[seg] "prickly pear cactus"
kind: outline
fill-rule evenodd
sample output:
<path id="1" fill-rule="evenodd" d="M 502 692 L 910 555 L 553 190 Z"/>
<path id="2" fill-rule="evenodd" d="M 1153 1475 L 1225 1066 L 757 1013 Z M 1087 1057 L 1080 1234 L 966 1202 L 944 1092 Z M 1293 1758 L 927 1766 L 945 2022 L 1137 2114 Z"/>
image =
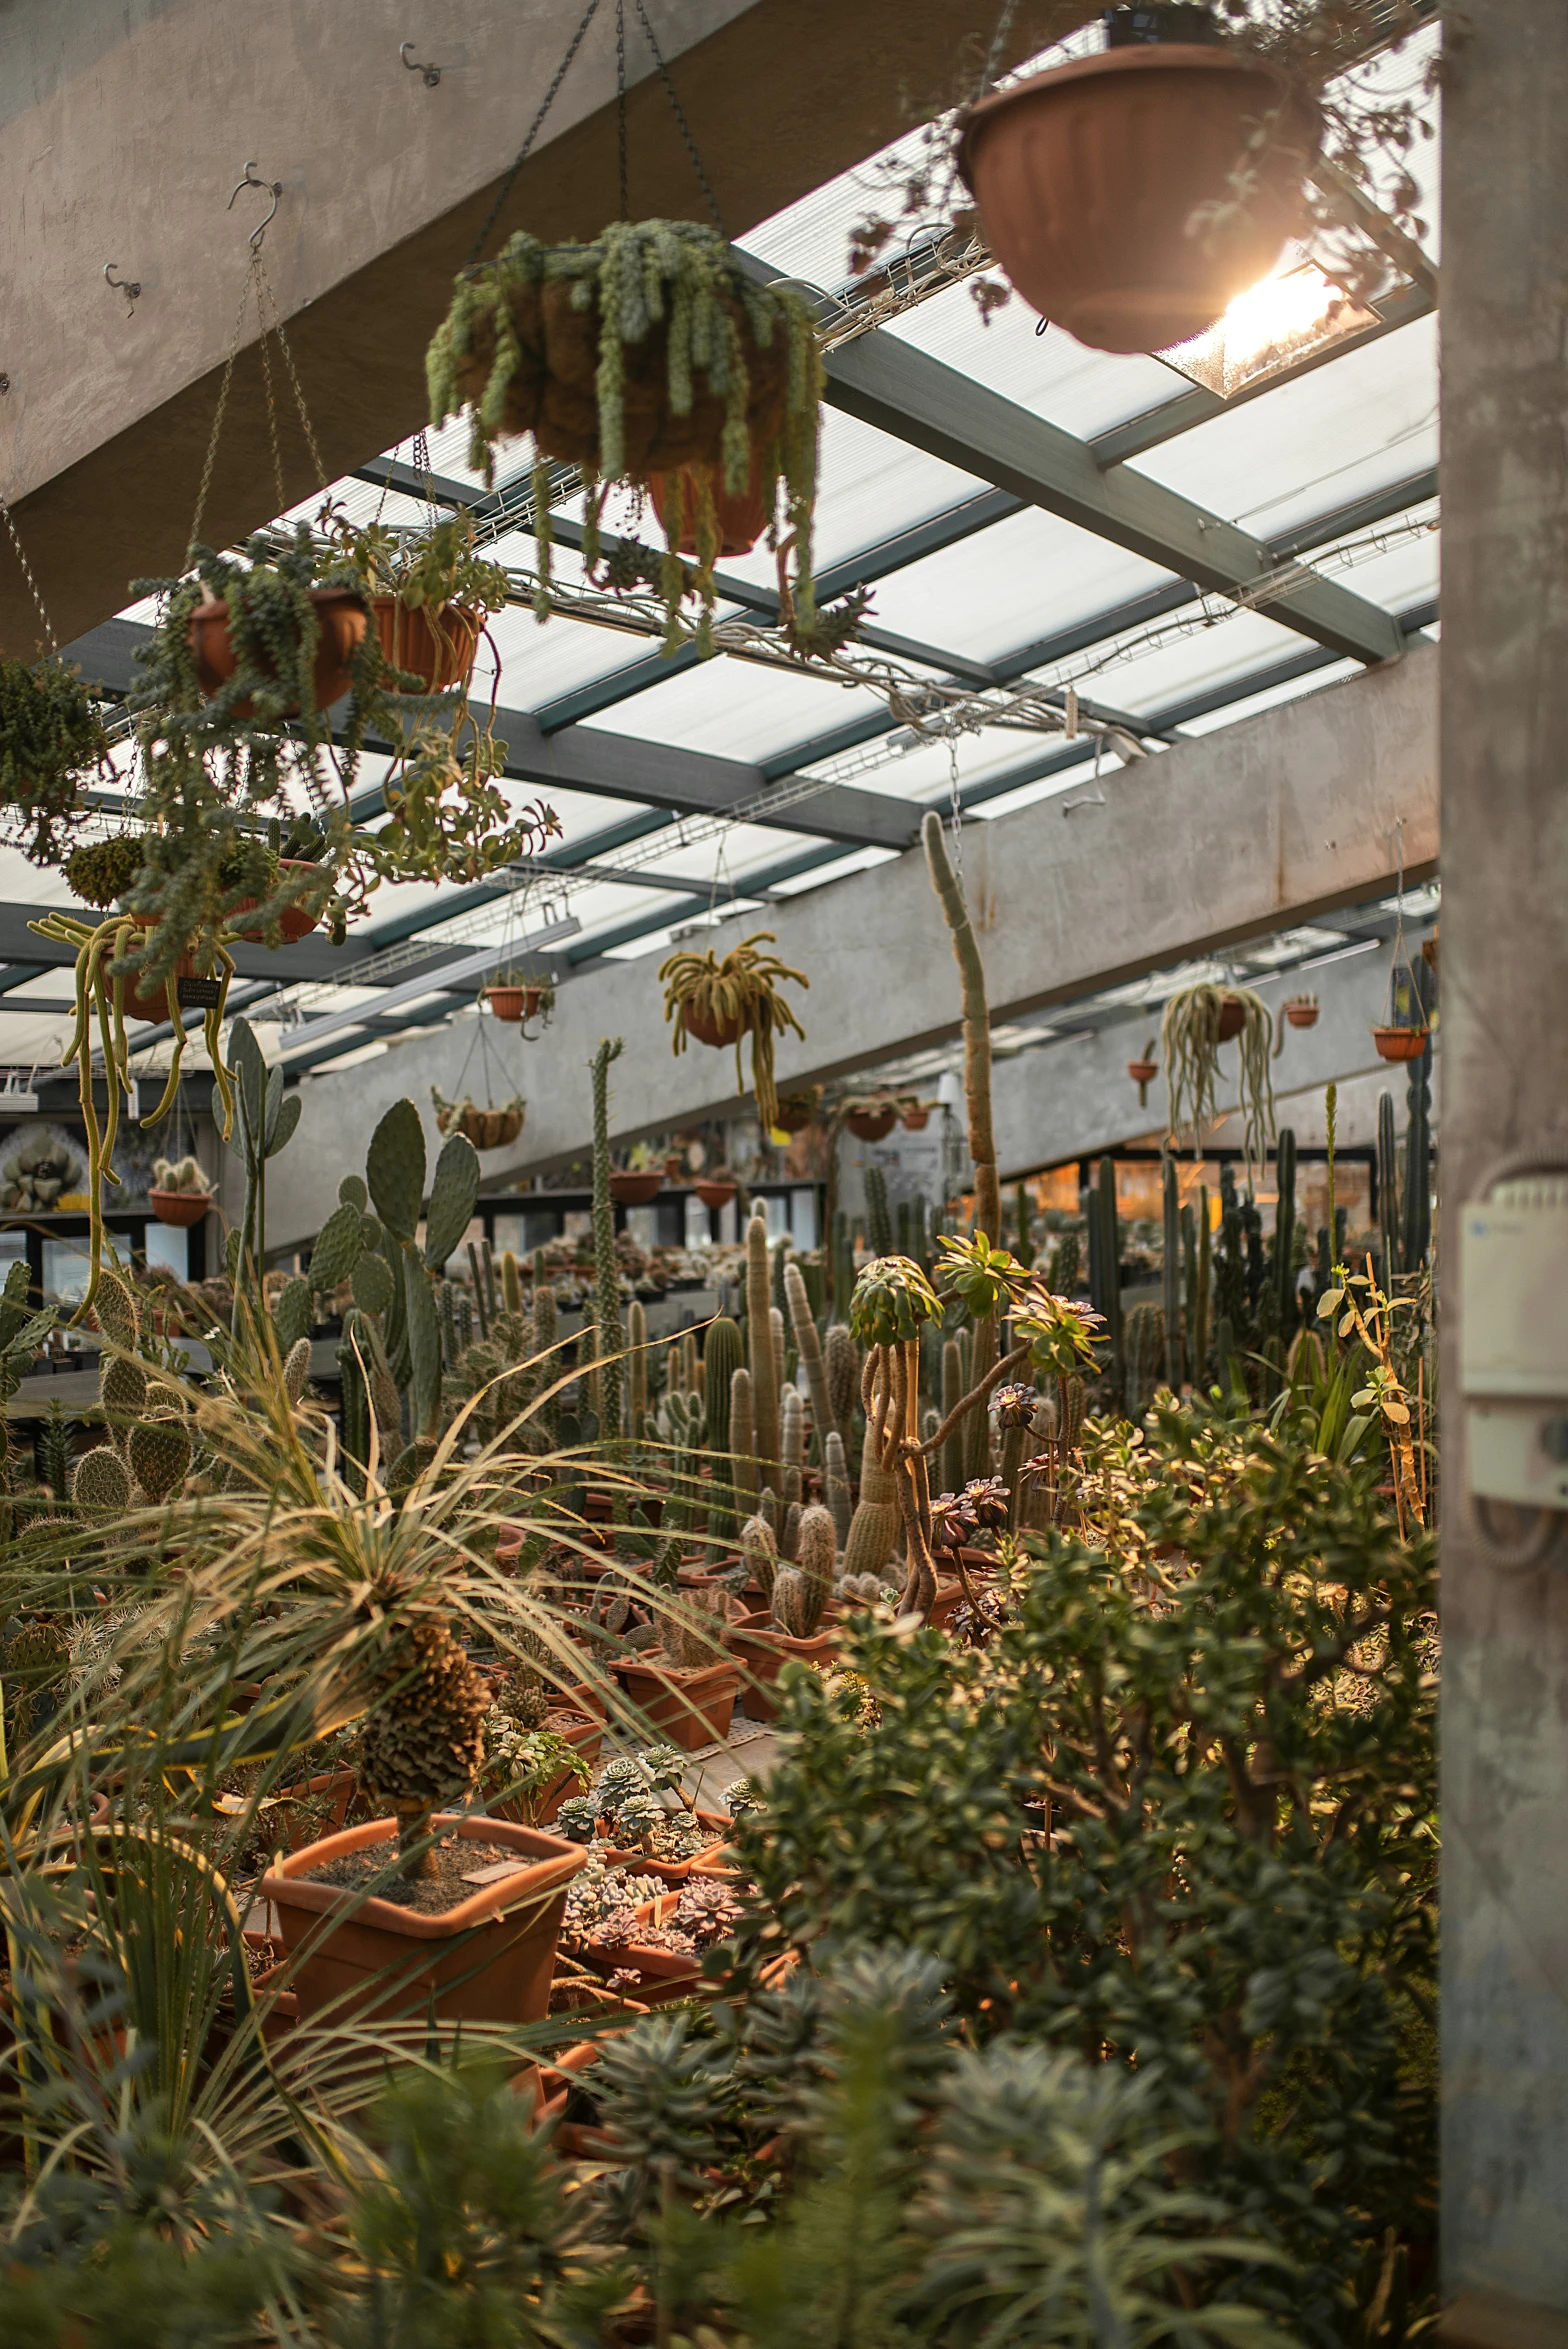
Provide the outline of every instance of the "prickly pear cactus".
<path id="1" fill-rule="evenodd" d="M 110 1517 L 123 1516 L 132 1504 L 131 1474 L 126 1464 L 112 1446 L 100 1445 L 82 1454 L 75 1464 L 71 1482 L 71 1497 L 79 1509 L 97 1516 Z"/>
<path id="2" fill-rule="evenodd" d="M 171 1498 L 182 1486 L 191 1466 L 192 1452 L 190 1436 L 182 1421 L 174 1419 L 143 1419 L 130 1429 L 127 1445 L 129 1468 L 149 1500 L 156 1504 Z"/>

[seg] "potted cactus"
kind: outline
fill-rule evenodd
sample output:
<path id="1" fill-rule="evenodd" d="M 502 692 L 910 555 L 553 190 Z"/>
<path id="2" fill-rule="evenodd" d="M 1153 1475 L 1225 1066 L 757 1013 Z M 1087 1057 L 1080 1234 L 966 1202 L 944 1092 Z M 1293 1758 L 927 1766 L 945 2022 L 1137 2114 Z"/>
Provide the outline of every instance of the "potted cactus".
<path id="1" fill-rule="evenodd" d="M 624 1660 L 614 1668 L 628 1698 L 672 1743 L 689 1752 L 727 1736 L 739 1686 L 739 1669 L 723 1648 L 723 1593 L 686 1587 L 677 1601 L 662 1593 L 655 1615 L 658 1642 L 657 1661 Z"/>
<path id="2" fill-rule="evenodd" d="M 674 1022 L 673 1053 L 681 1054 L 689 1036 L 718 1049 L 735 1047 L 737 1086 L 742 1085 L 740 1046 L 747 1034 L 751 1037 L 752 1084 L 759 1123 L 766 1132 L 776 1121 L 778 1102 L 773 1065 L 773 1036 L 788 1029 L 804 1040 L 805 1032 L 778 987 L 784 979 L 808 987 L 806 976 L 756 949 L 774 942 L 774 932 L 758 932 L 743 940 L 720 961 L 711 949 L 701 955 L 685 949 L 667 958 L 657 973 L 665 988 L 665 1019 Z"/>
<path id="3" fill-rule="evenodd" d="M 189 1228 L 201 1222 L 212 1203 L 215 1187 L 192 1154 L 175 1161 L 160 1157 L 153 1162 L 153 1182 L 148 1191 L 149 1202 L 158 1221 L 168 1226 Z"/>
<path id="4" fill-rule="evenodd" d="M 538 1830 L 441 1807 L 469 1800 L 485 1762 L 483 1728 L 491 1694 L 444 1622 L 423 1616 L 396 1625 L 371 1691 L 360 1751 L 360 1783 L 392 1811 L 280 1858 L 261 1880 L 259 1896 L 274 1903 L 303 2021 L 339 2001 L 358 2014 L 434 2013 L 439 2020 L 526 2022 L 544 2017 L 567 1885 L 583 1864 L 580 1849 Z"/>
<path id="5" fill-rule="evenodd" d="M 824 1616 L 834 1593 L 838 1562 L 835 1523 L 827 1508 L 814 1504 L 800 1512 L 794 1561 L 780 1559 L 773 1529 L 760 1514 L 748 1521 L 741 1535 L 742 1557 L 767 1596 L 767 1609 L 731 1626 L 727 1638 L 732 1651 L 753 1677 L 747 1692 L 747 1710 L 764 1719 L 772 1719 L 778 1710 L 772 1687 L 784 1662 L 792 1658 L 820 1665 L 837 1650 L 837 1629 L 822 1629 Z"/>

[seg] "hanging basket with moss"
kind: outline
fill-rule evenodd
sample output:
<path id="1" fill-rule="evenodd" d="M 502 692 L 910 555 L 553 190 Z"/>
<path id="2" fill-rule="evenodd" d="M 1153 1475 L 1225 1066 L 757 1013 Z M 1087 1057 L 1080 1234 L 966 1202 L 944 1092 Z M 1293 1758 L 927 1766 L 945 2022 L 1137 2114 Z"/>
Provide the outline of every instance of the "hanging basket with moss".
<path id="1" fill-rule="evenodd" d="M 535 448 L 541 615 L 549 610 L 551 459 L 579 467 L 589 484 L 583 554 L 596 562 L 603 493 L 613 483 L 657 491 L 667 543 L 660 584 L 674 639 L 679 603 L 694 582 L 702 603 L 699 643 L 711 649 L 712 569 L 741 501 L 794 563 L 788 591 L 794 623 L 807 628 L 814 617 L 811 548 L 821 370 L 811 313 L 803 297 L 786 285 L 759 285 L 737 266 L 719 234 L 695 223 L 656 221 L 611 224 L 593 243 L 550 246 L 519 232 L 496 259 L 464 271 L 426 358 L 432 416 L 438 425 L 467 405 L 471 412 L 471 461 L 490 481 L 496 441 L 530 434 Z M 680 557 L 683 544 L 696 555 L 695 583 Z"/>

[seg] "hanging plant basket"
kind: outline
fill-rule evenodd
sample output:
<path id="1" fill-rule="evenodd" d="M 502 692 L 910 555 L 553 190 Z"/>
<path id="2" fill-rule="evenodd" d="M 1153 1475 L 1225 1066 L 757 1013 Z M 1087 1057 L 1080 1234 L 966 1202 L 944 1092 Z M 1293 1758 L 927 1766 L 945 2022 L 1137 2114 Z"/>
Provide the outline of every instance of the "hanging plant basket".
<path id="1" fill-rule="evenodd" d="M 899 1119 L 904 1131 L 919 1132 L 927 1129 L 932 1111 L 937 1104 L 916 1100 L 901 1105 Z"/>
<path id="2" fill-rule="evenodd" d="M 891 1104 L 885 1107 L 866 1107 L 846 1112 L 845 1123 L 849 1131 L 860 1140 L 870 1143 L 880 1142 L 890 1133 L 898 1118 L 898 1110 Z"/>
<path id="3" fill-rule="evenodd" d="M 1285 1019 L 1291 1027 L 1298 1029 L 1310 1029 L 1316 1025 L 1319 1017 L 1319 1005 L 1317 997 L 1300 997 L 1287 1000 L 1284 1006 Z"/>
<path id="4" fill-rule="evenodd" d="M 1219 1006 L 1216 1025 L 1216 1041 L 1221 1044 L 1233 1041 L 1241 1034 L 1246 1023 L 1247 1007 L 1245 1000 L 1237 995 L 1228 993 L 1223 995 Z"/>
<path id="5" fill-rule="evenodd" d="M 989 247 L 1015 287 L 1038 312 L 1090 347 L 1120 353 L 1161 351 L 1210 327 L 1236 295 L 1265 276 L 1304 217 L 1303 179 L 1318 150 L 1322 122 L 1317 105 L 1261 60 L 1217 41 L 1156 38 L 1081 56 L 980 101 L 963 121 L 958 166 L 976 202 Z M 1230 182 L 1240 166 L 1250 182 L 1244 205 L 1237 203 Z M 1227 208 L 1229 216 L 1209 230 L 1203 208 Z M 1187 23 L 1173 13 L 1172 30 L 1189 30 Z"/>
<path id="6" fill-rule="evenodd" d="M 509 1024 L 519 1024 L 538 1016 L 541 1010 L 548 1012 L 547 989 L 537 986 L 491 984 L 484 991 L 492 1016 Z"/>
<path id="7" fill-rule="evenodd" d="M 1158 1063 L 1151 1059 L 1135 1059 L 1127 1063 L 1128 1078 L 1142 1089 L 1148 1085 L 1158 1073 Z"/>
<path id="8" fill-rule="evenodd" d="M 665 989 L 665 1021 L 676 1023 L 672 1050 L 679 1055 L 689 1035 L 715 1048 L 736 1048 L 738 1085 L 741 1081 L 738 1046 L 749 1032 L 752 1041 L 751 1073 L 759 1123 L 765 1132 L 775 1123 L 778 1100 L 773 1068 L 774 1033 L 790 1029 L 804 1040 L 805 1031 L 780 991 L 780 981 L 809 985 L 803 974 L 756 950 L 774 942 L 774 933 L 763 931 L 742 940 L 720 962 L 712 949 L 701 955 L 685 949 L 665 959 L 657 974 Z"/>
<path id="9" fill-rule="evenodd" d="M 324 711 L 350 691 L 353 680 L 350 665 L 368 630 L 369 613 L 358 591 L 338 586 L 309 590 L 319 632 L 312 673 L 314 708 Z M 202 692 L 214 697 L 236 672 L 240 662 L 230 637 L 231 608 L 226 600 L 214 598 L 197 603 L 189 618 L 189 640 Z M 255 713 L 249 697 L 235 706 L 233 716 L 244 720 Z M 300 715 L 298 703 L 289 705 L 279 716 Z"/>
<path id="10" fill-rule="evenodd" d="M 524 1127 L 526 1105 L 520 1096 L 504 1105 L 481 1107 L 468 1097 L 457 1103 L 445 1102 L 433 1089 L 438 1129 L 443 1136 L 453 1132 L 460 1133 L 482 1152 L 504 1147 L 517 1139 Z"/>
<path id="11" fill-rule="evenodd" d="M 213 1203 L 209 1193 L 164 1189 L 156 1186 L 149 1188 L 147 1195 L 155 1218 L 160 1224 L 176 1228 L 192 1228 L 203 1220 Z"/>
<path id="12" fill-rule="evenodd" d="M 1391 1063 L 1408 1063 L 1421 1058 L 1427 1049 L 1430 1032 L 1426 1026 L 1415 1028 L 1395 1025 L 1373 1026 L 1371 1033 L 1376 1050 L 1383 1061 Z"/>
<path id="13" fill-rule="evenodd" d="M 419 692 L 432 693 L 467 687 L 472 677 L 483 623 L 481 613 L 450 601 L 433 611 L 428 605 L 410 606 L 394 593 L 375 593 L 371 598 L 371 608 L 382 651 L 392 670 L 414 674 L 420 679 Z M 391 682 L 390 690 L 397 692 L 414 690 Z"/>
<path id="14" fill-rule="evenodd" d="M 652 505 L 669 542 L 684 556 L 699 555 L 699 511 L 705 490 L 712 498 L 717 558 L 739 558 L 752 551 L 772 520 L 771 502 L 761 483 L 755 458 L 747 488 L 736 496 L 724 489 L 722 475 L 712 468 L 686 467 L 677 472 L 652 474 L 648 486 Z"/>
<path id="15" fill-rule="evenodd" d="M 698 1041 L 708 1046 L 721 1049 L 737 1045 L 746 1033 L 746 1021 L 740 1013 L 729 1016 L 719 1015 L 693 1002 L 688 1002 L 683 1007 L 682 1022 L 686 1031 Z"/>
<path id="16" fill-rule="evenodd" d="M 776 1107 L 773 1123 L 778 1130 L 794 1135 L 806 1130 L 812 1123 L 817 1111 L 818 1102 L 816 1092 L 796 1092 L 780 1097 Z"/>
<path id="17" fill-rule="evenodd" d="M 664 1185 L 663 1173 L 623 1170 L 610 1172 L 609 1183 L 612 1196 L 626 1206 L 640 1206 L 653 1202 Z"/>
<path id="18" fill-rule="evenodd" d="M 697 1180 L 694 1186 L 697 1198 L 709 1210 L 720 1210 L 731 1203 L 736 1196 L 737 1186 L 735 1182 L 711 1178 Z"/>

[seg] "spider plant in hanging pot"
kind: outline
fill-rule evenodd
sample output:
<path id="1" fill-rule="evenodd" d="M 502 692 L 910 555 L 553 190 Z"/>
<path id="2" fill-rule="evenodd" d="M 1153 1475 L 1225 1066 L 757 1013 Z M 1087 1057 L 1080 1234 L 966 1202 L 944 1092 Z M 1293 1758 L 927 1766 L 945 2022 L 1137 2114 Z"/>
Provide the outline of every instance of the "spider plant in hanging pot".
<path id="1" fill-rule="evenodd" d="M 1286 240 L 1307 224 L 1305 178 L 1319 151 L 1323 118 L 1315 86 L 1340 61 L 1313 57 L 1300 42 L 1275 57 L 1249 16 L 1230 35 L 1203 5 L 1154 5 L 1107 12 L 1107 47 L 1028 77 L 979 101 L 960 121 L 957 166 L 975 201 L 990 249 L 1014 286 L 1036 310 L 1092 348 L 1122 353 L 1160 351 L 1210 327 L 1234 297 L 1269 274 Z"/>
<path id="2" fill-rule="evenodd" d="M 438 425 L 467 404 L 472 412 L 471 461 L 490 481 L 496 441 L 531 434 L 535 452 L 539 563 L 536 611 L 550 613 L 550 459 L 580 467 L 588 483 L 583 552 L 590 570 L 599 558 L 599 525 L 610 486 L 660 491 L 667 546 L 659 581 L 670 644 L 681 642 L 680 603 L 694 588 L 699 600 L 698 650 L 712 651 L 713 565 L 723 546 L 722 500 L 756 499 L 794 563 L 785 598 L 792 625 L 808 631 L 816 619 L 810 555 L 821 373 L 811 309 L 790 286 L 758 284 L 735 264 L 721 235 L 696 223 L 657 221 L 611 224 L 591 243 L 548 246 L 521 232 L 491 261 L 464 271 L 426 358 L 432 418 Z M 680 558 L 687 537 L 697 558 L 693 574 Z"/>
<path id="3" fill-rule="evenodd" d="M 757 932 L 740 942 L 720 961 L 712 949 L 701 955 L 685 949 L 667 958 L 657 973 L 665 988 L 665 1019 L 674 1023 L 673 1052 L 680 1055 L 689 1036 L 718 1049 L 735 1047 L 737 1083 L 742 1084 L 740 1046 L 747 1034 L 751 1039 L 752 1086 L 759 1122 L 765 1131 L 776 1122 L 778 1102 L 773 1066 L 773 1036 L 789 1029 L 804 1041 L 806 1032 L 778 987 L 783 980 L 808 988 L 806 976 L 756 949 L 774 943 L 775 933 Z"/>
<path id="4" fill-rule="evenodd" d="M 1175 993 L 1165 1005 L 1160 1034 L 1160 1053 L 1168 1076 L 1170 1131 L 1178 1137 L 1185 1122 L 1190 1120 L 1195 1154 L 1216 1117 L 1216 1084 L 1219 1072 L 1218 1053 L 1222 1043 L 1240 1038 L 1240 1102 L 1246 1160 L 1260 1162 L 1274 1129 L 1274 1108 L 1270 1068 L 1273 1022 L 1267 1005 L 1251 990 L 1219 987 L 1205 982 Z"/>

